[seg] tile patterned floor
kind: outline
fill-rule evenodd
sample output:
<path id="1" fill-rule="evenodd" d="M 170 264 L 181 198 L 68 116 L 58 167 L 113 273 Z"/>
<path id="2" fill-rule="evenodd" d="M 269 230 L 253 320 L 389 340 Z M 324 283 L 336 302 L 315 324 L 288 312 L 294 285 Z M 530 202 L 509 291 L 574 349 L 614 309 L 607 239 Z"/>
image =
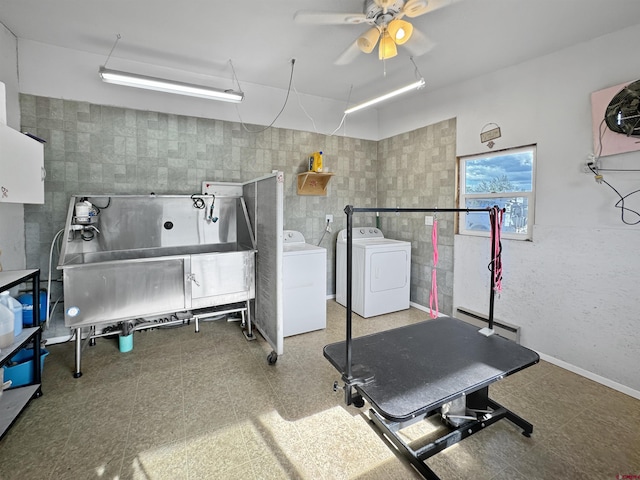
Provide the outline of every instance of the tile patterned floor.
<path id="1" fill-rule="evenodd" d="M 322 356 L 323 345 L 344 339 L 344 309 L 333 301 L 328 302 L 328 329 L 285 339 L 285 353 L 273 367 L 265 360 L 271 349 L 262 339 L 247 343 L 237 323 L 221 321 L 203 323 L 197 335 L 192 326 L 135 332 L 133 352 L 119 353 L 116 339 L 99 339 L 96 346 L 85 349 L 81 379 L 73 379 L 73 344 L 50 345 L 44 371 L 43 396 L 32 402 L 0 444 L 0 479 L 122 479 L 245 479 L 411 479 L 420 477 L 386 445 L 368 423 L 364 410 L 344 405 L 342 394 L 332 392 L 332 383 L 340 376 Z M 525 438 L 519 429 L 504 420 L 433 457 L 427 462 L 442 479 L 607 479 L 640 477 L 640 401 L 543 362 L 491 386 L 491 396 L 535 424 L 533 437 Z M 366 320 L 354 315 L 354 337 L 425 319 L 426 313 L 414 309 Z M 417 430 L 435 427 L 425 421 Z"/>

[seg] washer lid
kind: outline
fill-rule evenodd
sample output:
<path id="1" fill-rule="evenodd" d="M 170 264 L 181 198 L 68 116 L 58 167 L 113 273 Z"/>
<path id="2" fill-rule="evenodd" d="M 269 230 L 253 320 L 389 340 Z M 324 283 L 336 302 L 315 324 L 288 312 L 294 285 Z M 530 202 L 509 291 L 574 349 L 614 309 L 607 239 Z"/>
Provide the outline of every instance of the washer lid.
<path id="1" fill-rule="evenodd" d="M 321 253 L 326 255 L 326 250 L 324 247 L 316 246 L 311 244 L 303 243 L 293 243 L 291 244 L 284 244 L 283 249 L 283 253 L 286 257 L 287 255 L 302 254 L 314 254 Z"/>

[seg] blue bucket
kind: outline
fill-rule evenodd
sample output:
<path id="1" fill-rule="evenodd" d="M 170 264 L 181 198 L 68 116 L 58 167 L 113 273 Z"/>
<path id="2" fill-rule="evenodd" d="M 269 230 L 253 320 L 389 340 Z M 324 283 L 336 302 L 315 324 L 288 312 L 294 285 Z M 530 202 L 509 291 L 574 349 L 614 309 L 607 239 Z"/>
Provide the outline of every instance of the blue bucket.
<path id="1" fill-rule="evenodd" d="M 130 334 L 125 336 L 120 334 L 119 339 L 119 350 L 123 353 L 131 351 L 133 348 L 133 333 Z"/>
<path id="2" fill-rule="evenodd" d="M 12 382 L 11 388 L 23 386 L 33 383 L 34 375 L 34 353 L 33 349 L 29 349 L 23 348 L 10 359 L 9 364 L 2 367 L 4 370 L 4 380 L 11 380 Z M 40 362 L 41 374 L 43 371 L 45 357 L 50 353 L 45 349 L 40 349 Z"/>
<path id="3" fill-rule="evenodd" d="M 30 293 L 24 293 L 17 297 L 17 299 L 23 306 L 23 314 L 22 321 L 24 326 L 29 327 L 33 327 L 33 295 Z M 40 310 L 39 312 L 40 322 L 44 322 L 46 320 L 47 304 L 47 298 L 46 291 L 40 291 L 39 297 L 39 306 Z"/>

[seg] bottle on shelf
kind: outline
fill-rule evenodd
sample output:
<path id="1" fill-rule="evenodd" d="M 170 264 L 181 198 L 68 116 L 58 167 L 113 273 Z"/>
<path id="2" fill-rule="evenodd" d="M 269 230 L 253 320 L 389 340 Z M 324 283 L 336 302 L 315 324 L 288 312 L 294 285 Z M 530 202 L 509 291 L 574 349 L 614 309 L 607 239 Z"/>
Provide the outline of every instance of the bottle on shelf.
<path id="1" fill-rule="evenodd" d="M 14 336 L 15 322 L 13 312 L 7 307 L 3 304 L 0 303 L 0 349 L 8 347 L 13 344 L 14 340 Z"/>
<path id="2" fill-rule="evenodd" d="M 323 171 L 323 157 L 322 159 L 323 151 L 313 152 L 309 158 L 309 171 L 319 173 Z"/>
<path id="3" fill-rule="evenodd" d="M 4 291 L 0 293 L 0 303 L 1 303 L 12 311 L 14 318 L 14 336 L 19 336 L 23 329 L 23 307 L 21 303 L 10 295 L 9 291 Z"/>

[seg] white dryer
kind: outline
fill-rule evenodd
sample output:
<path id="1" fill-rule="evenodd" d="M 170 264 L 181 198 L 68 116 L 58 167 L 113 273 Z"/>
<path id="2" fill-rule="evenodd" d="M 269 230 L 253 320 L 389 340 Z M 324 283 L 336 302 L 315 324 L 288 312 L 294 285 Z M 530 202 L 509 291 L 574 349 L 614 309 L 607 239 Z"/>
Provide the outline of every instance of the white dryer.
<path id="1" fill-rule="evenodd" d="M 371 227 L 352 228 L 352 311 L 365 318 L 401 310 L 408 309 L 410 300 L 411 254 L 411 242 L 385 238 L 379 229 Z M 336 301 L 346 307 L 346 248 L 347 230 L 343 229 L 338 235 L 336 249 Z"/>
<path id="2" fill-rule="evenodd" d="M 327 304 L 326 295 L 326 248 L 320 247 L 306 243 L 303 234 L 297 231 L 284 230 L 283 253 L 283 333 L 285 337 L 326 328 L 326 308 Z"/>

